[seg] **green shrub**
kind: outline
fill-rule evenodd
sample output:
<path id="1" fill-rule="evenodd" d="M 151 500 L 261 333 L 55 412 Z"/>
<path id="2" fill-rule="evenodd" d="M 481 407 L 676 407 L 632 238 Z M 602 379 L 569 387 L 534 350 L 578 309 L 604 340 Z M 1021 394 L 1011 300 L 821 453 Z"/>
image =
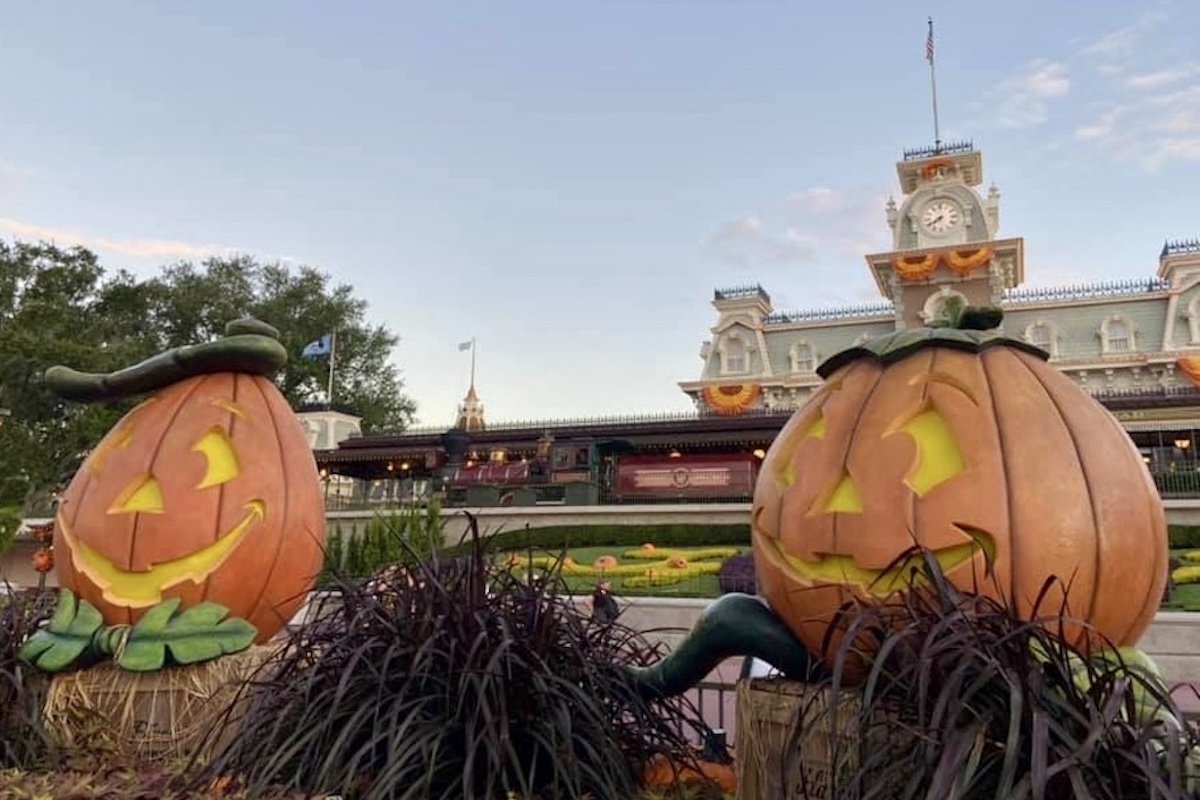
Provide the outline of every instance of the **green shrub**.
<path id="1" fill-rule="evenodd" d="M 840 730 L 857 730 L 871 746 L 859 750 L 834 737 L 833 768 L 811 777 L 835 776 L 835 787 L 821 796 L 839 800 L 898 797 L 1148 799 L 1197 797 L 1197 733 L 1181 724 L 1183 715 L 1151 663 L 1135 651 L 1098 647 L 1087 653 L 1065 643 L 1063 624 L 1074 624 L 1063 607 L 1052 608 L 1048 598 L 1066 593 L 1058 579 L 1048 579 L 1029 614 L 1042 622 L 1031 622 L 1005 604 L 959 591 L 946 580 L 934 554 L 919 550 L 921 560 L 901 601 L 884 605 L 851 601 L 844 609 L 845 636 L 826 651 L 834 674 L 819 684 L 838 697 L 841 670 L 859 663 L 858 653 L 874 653 L 853 710 L 845 706 L 833 723 Z M 815 742 L 828 743 L 827 719 L 797 731 L 785 752 L 798 755 Z M 822 713 L 810 705 L 796 715 Z M 824 694 L 812 693 L 814 706 Z M 796 764 L 804 781 L 805 764 Z"/>
<path id="2" fill-rule="evenodd" d="M 441 546 L 444 540 L 444 522 L 440 514 L 440 508 L 436 501 L 423 507 L 415 506 L 392 512 L 378 514 L 369 520 L 362 530 L 346 534 L 339 524 L 327 535 L 325 562 L 319 585 L 328 585 L 337 573 L 349 579 L 361 579 L 374 574 L 384 567 L 395 564 L 412 564 L 428 558 Z"/>
<path id="3" fill-rule="evenodd" d="M 14 539 L 16 534 L 22 523 L 22 516 L 19 509 L 14 507 L 0 507 L 0 553 L 2 553 L 10 546 Z"/>
<path id="4" fill-rule="evenodd" d="M 553 526 L 504 531 L 489 537 L 489 547 L 501 551 L 528 550 L 560 551 L 568 548 L 597 547 L 635 548 L 651 542 L 657 547 L 749 546 L 751 542 L 749 524 L 582 525 L 572 526 Z M 469 548 L 462 546 L 449 548 L 449 553 L 464 552 Z"/>
<path id="5" fill-rule="evenodd" d="M 42 700 L 48 684 L 45 676 L 18 658 L 19 649 L 26 639 L 52 612 L 53 595 L 39 594 L 28 591 L 14 591 L 11 586 L 4 584 L 0 586 L 0 768 L 27 767 L 44 761 L 53 755 L 52 744 L 41 723 Z"/>
<path id="6" fill-rule="evenodd" d="M 276 652 L 262 679 L 251 685 L 245 717 L 225 721 L 235 731 L 227 746 L 206 769 L 205 778 L 234 777 L 252 790 L 275 784 L 362 800 L 447 798 L 576 800 L 627 800 L 633 796 L 644 765 L 659 754 L 689 765 L 696 757 L 685 735 L 705 731 L 697 711 L 685 698 L 646 698 L 626 668 L 659 660 L 661 648 L 648 646 L 637 632 L 618 624 L 596 626 L 566 595 L 560 575 L 552 569 L 543 580 L 527 581 L 516 571 L 496 566 L 497 555 L 473 529 L 470 553 L 450 560 L 439 554 L 399 572 L 385 572 L 368 582 L 339 582 L 338 599 L 318 611 L 318 618 L 297 632 L 290 647 Z"/>
<path id="7" fill-rule="evenodd" d="M 1200 548 L 1200 526 L 1188 525 L 1168 525 L 1169 549 L 1191 549 Z"/>

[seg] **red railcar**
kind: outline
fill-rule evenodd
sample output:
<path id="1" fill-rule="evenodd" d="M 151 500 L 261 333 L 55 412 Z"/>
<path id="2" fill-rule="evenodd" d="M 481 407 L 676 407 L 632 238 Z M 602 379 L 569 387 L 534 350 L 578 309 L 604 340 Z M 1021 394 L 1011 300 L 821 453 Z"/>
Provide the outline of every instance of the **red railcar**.
<path id="1" fill-rule="evenodd" d="M 690 455 L 674 458 L 659 456 L 626 456 L 618 461 L 613 495 L 618 502 L 668 500 L 749 500 L 753 494 L 759 463 L 753 455 Z"/>

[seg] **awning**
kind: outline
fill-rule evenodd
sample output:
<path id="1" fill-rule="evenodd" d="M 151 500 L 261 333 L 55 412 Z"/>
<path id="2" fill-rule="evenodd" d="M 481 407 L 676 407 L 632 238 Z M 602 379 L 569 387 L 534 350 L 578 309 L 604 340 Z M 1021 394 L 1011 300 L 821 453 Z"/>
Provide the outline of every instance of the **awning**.
<path id="1" fill-rule="evenodd" d="M 1123 420 L 1119 422 L 1125 430 L 1130 433 L 1163 432 L 1169 432 L 1193 430 L 1200 430 L 1200 415 L 1183 419 L 1161 420 Z"/>

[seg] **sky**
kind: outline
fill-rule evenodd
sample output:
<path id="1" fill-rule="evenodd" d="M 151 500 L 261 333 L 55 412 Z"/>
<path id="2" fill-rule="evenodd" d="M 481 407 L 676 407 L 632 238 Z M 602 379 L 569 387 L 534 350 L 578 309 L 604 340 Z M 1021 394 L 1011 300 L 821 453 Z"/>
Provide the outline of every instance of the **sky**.
<path id="1" fill-rule="evenodd" d="M 877 300 L 863 255 L 891 247 L 884 212 L 903 150 L 933 143 L 926 17 L 934 18 L 936 75 L 942 139 L 972 139 L 1002 195 L 1000 236 L 1025 238 L 1027 286 L 1153 275 L 1164 239 L 1200 237 L 1200 3 L 1190 0 L 969 3 L 958 2 L 701 0 L 453 0 L 387 3 L 358 0 L 65 1 L 9 4 L 0 42 L 0 237 L 91 247 L 107 268 L 149 276 L 171 263 L 231 252 L 317 267 L 369 302 L 368 317 L 401 335 L 394 357 L 424 425 L 449 425 L 469 382 L 470 357 L 457 344 L 477 341 L 477 386 L 490 422 L 684 411 L 691 405 L 676 383 L 700 376 L 700 346 L 714 323 L 713 288 L 761 283 L 779 311 Z"/>

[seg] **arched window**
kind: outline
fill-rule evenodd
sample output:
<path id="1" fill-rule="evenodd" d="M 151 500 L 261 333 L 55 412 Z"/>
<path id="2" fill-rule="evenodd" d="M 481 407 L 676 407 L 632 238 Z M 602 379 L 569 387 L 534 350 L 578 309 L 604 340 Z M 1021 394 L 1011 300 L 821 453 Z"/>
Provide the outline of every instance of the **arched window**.
<path id="1" fill-rule="evenodd" d="M 1134 341 L 1133 332 L 1129 323 L 1124 318 L 1114 317 L 1106 321 L 1102 332 L 1105 352 L 1126 352 L 1133 349 Z"/>
<path id="2" fill-rule="evenodd" d="M 745 373 L 748 369 L 747 349 L 745 341 L 739 336 L 732 335 L 724 338 L 720 350 L 722 366 L 722 373 Z"/>
<path id="3" fill-rule="evenodd" d="M 1025 335 L 1026 341 L 1046 351 L 1052 356 L 1057 356 L 1057 339 L 1053 326 L 1046 322 L 1038 321 L 1026 328 Z"/>
<path id="4" fill-rule="evenodd" d="M 798 373 L 810 373 L 814 371 L 816 366 L 816 359 L 814 351 L 811 345 L 805 342 L 801 342 L 794 345 L 792 349 L 792 371 Z"/>
<path id="5" fill-rule="evenodd" d="M 923 321 L 928 325 L 951 322 L 968 304 L 967 298 L 959 292 L 953 290 L 946 286 L 942 286 L 940 290 L 929 295 L 925 302 L 920 315 Z"/>

